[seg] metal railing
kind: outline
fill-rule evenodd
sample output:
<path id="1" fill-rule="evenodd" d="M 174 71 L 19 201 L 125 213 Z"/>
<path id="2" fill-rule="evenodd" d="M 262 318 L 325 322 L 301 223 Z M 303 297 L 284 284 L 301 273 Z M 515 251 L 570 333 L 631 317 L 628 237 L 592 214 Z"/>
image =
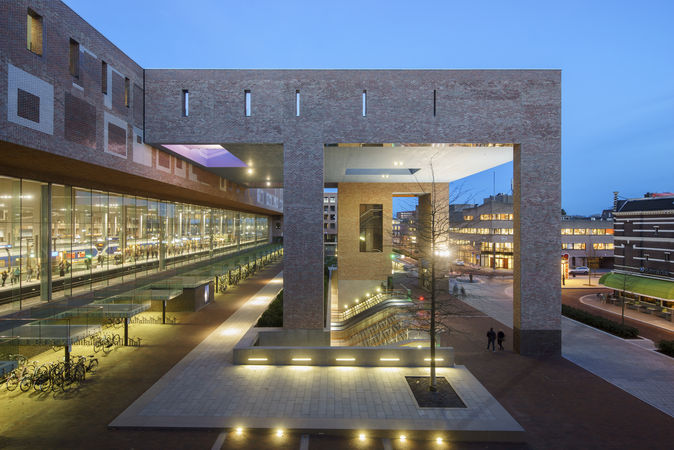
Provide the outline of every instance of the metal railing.
<path id="1" fill-rule="evenodd" d="M 370 297 L 363 301 L 358 303 L 342 312 L 338 316 L 338 321 L 342 322 L 380 303 L 386 300 L 398 298 L 402 298 L 406 299 L 409 298 L 407 292 L 403 290 L 395 289 L 382 292 Z"/>

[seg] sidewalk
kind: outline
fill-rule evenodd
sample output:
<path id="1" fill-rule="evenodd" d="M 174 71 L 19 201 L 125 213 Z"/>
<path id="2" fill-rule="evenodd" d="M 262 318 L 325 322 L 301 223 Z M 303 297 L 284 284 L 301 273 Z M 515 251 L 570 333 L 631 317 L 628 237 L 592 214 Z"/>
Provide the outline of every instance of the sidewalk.
<path id="1" fill-rule="evenodd" d="M 621 339 L 562 316 L 562 356 L 674 418 L 674 390 L 671 385 L 674 378 L 674 359 L 650 350 L 645 349 L 627 340 Z M 464 302 L 489 315 L 510 328 L 513 320 L 512 287 L 494 286 L 484 289 L 485 284 L 473 285 L 466 284 L 467 295 Z"/>
<path id="2" fill-rule="evenodd" d="M 458 439 L 511 441 L 521 436 L 522 428 L 467 369 L 462 366 L 438 369 L 438 375 L 448 379 L 467 408 L 418 408 L 405 377 L 427 375 L 428 368 L 390 367 L 275 366 L 231 365 L 232 349 L 266 307 L 282 282 L 281 273 L 270 284 L 263 288 L 119 416 L 110 423 L 111 427 L 223 428 L 279 428 L 353 433 L 357 430 L 396 436 L 402 431 L 423 436 L 429 430 L 437 430 Z"/>

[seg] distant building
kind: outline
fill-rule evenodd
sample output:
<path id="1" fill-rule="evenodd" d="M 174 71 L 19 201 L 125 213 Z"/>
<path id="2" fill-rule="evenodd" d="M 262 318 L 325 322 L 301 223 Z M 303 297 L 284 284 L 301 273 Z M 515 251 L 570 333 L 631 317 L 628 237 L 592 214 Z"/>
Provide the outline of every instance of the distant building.
<path id="1" fill-rule="evenodd" d="M 616 260 L 614 273 L 602 277 L 601 283 L 618 291 L 624 291 L 637 300 L 654 303 L 671 308 L 674 304 L 674 242 L 674 194 L 648 194 L 643 198 L 624 200 L 616 202 L 616 211 L 613 212 L 615 232 L 615 256 Z"/>
<path id="2" fill-rule="evenodd" d="M 324 240 L 325 256 L 336 256 L 337 240 L 337 207 L 338 203 L 337 199 L 338 195 L 337 193 L 324 193 L 323 198 L 324 204 L 323 208 Z"/>
<path id="3" fill-rule="evenodd" d="M 513 269 L 513 196 L 505 194 L 498 194 L 484 199 L 482 204 L 469 207 L 454 208 L 454 213 L 450 213 L 450 245 L 454 250 L 457 260 L 483 267 L 498 269 Z M 588 265 L 590 258 L 598 258 L 594 261 L 599 267 L 612 268 L 613 254 L 613 223 L 609 220 L 603 220 L 599 217 L 562 216 L 560 233 L 562 242 L 560 254 L 566 265 L 573 267 Z"/>
<path id="4" fill-rule="evenodd" d="M 399 250 L 404 254 L 411 256 L 417 255 L 418 251 L 417 246 L 417 215 L 418 211 L 414 210 L 409 211 L 401 211 L 396 214 L 396 218 L 393 221 L 393 244 L 395 248 Z"/>

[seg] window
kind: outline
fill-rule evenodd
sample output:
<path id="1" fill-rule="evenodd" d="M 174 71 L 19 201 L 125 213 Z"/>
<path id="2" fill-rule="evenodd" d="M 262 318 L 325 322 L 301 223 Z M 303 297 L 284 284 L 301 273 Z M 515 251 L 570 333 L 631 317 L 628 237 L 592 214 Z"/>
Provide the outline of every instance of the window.
<path id="1" fill-rule="evenodd" d="M 573 249 L 576 250 L 585 250 L 586 245 L 584 244 L 586 243 L 574 243 L 573 245 Z"/>
<path id="2" fill-rule="evenodd" d="M 108 79 L 107 75 L 108 71 L 108 66 L 106 62 L 102 60 L 101 69 L 101 91 L 102 93 L 107 95 L 108 91 L 107 87 L 108 83 Z"/>
<path id="3" fill-rule="evenodd" d="M 79 78 L 79 57 L 80 59 L 79 43 L 72 39 L 70 39 L 69 54 L 69 65 L 70 73 L 74 78 Z"/>
<path id="4" fill-rule="evenodd" d="M 244 91 L 245 101 L 245 116 L 250 118 L 251 114 L 251 92 L 250 90 L 246 90 Z"/>
<path id="5" fill-rule="evenodd" d="M 300 91 L 298 90 L 296 90 L 296 116 L 299 117 L 300 115 Z"/>
<path id="6" fill-rule="evenodd" d="M 125 106 L 128 108 L 130 105 L 130 80 L 127 78 L 125 78 L 124 83 L 124 96 Z"/>
<path id="7" fill-rule="evenodd" d="M 586 233 L 586 229 L 582 228 L 578 228 L 573 230 L 575 232 L 572 234 L 577 235 L 585 235 Z"/>
<path id="8" fill-rule="evenodd" d="M 383 204 L 360 204 L 360 233 L 359 237 L 360 243 L 360 252 L 383 252 Z"/>
<path id="9" fill-rule="evenodd" d="M 667 252 L 664 254 L 665 258 L 665 262 L 670 262 L 670 253 Z"/>
<path id="10" fill-rule="evenodd" d="M 362 116 L 365 117 L 367 113 L 367 91 L 365 90 L 363 90 L 362 95 Z"/>
<path id="11" fill-rule="evenodd" d="M 569 228 L 565 228 L 561 230 L 561 234 L 564 235 L 572 235 L 573 233 L 573 229 Z"/>
<path id="12" fill-rule="evenodd" d="M 330 206 L 330 211 L 333 212 L 335 211 L 335 206 L 333 205 Z"/>
<path id="13" fill-rule="evenodd" d="M 433 116 L 436 116 L 436 99 L 437 95 L 436 94 L 436 90 L 433 90 Z"/>
<path id="14" fill-rule="evenodd" d="M 335 229 L 335 223 L 330 223 L 330 229 Z"/>
<path id="15" fill-rule="evenodd" d="M 330 197 L 330 203 L 335 203 L 335 199 L 334 197 Z"/>
<path id="16" fill-rule="evenodd" d="M 464 217 L 464 221 L 470 221 L 474 219 L 474 216 L 470 215 L 465 215 Z"/>
<path id="17" fill-rule="evenodd" d="M 36 54 L 41 56 L 43 52 L 43 26 L 42 17 L 37 14 L 33 11 L 29 9 L 27 13 L 27 49 Z"/>
<path id="18" fill-rule="evenodd" d="M 189 91 L 187 90 L 182 90 L 182 116 L 185 117 L 189 116 Z"/>

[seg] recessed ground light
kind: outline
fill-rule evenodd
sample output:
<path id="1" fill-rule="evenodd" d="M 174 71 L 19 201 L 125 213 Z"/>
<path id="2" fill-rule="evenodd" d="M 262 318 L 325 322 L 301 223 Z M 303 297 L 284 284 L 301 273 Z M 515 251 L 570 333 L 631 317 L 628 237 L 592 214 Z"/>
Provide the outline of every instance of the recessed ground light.
<path id="1" fill-rule="evenodd" d="M 405 441 L 406 439 L 406 435 L 400 435 L 399 439 L 402 441 Z"/>
<path id="2" fill-rule="evenodd" d="M 444 359 L 442 358 L 435 358 L 435 361 L 444 361 Z M 425 358 L 424 361 L 429 361 L 430 363 L 431 359 L 432 358 Z"/>
<path id="3" fill-rule="evenodd" d="M 312 359 L 313 358 L 305 357 L 299 357 L 297 358 L 292 358 L 292 361 L 311 361 Z"/>
<path id="4" fill-rule="evenodd" d="M 241 435 L 243 431 L 244 430 L 240 427 L 237 427 L 236 430 L 235 429 L 237 435 Z"/>
<path id="5" fill-rule="evenodd" d="M 284 430 L 282 429 L 277 429 L 276 434 L 277 437 L 282 437 L 284 433 Z"/>
<path id="6" fill-rule="evenodd" d="M 248 358 L 248 361 L 265 361 L 269 360 L 267 358 L 259 357 L 251 357 L 253 358 Z"/>
<path id="7" fill-rule="evenodd" d="M 438 437 L 437 436 L 436 441 L 438 444 L 442 444 L 443 440 L 442 437 Z"/>
<path id="8" fill-rule="evenodd" d="M 365 434 L 359 434 L 359 439 L 360 441 L 364 441 L 366 438 Z"/>
<path id="9" fill-rule="evenodd" d="M 380 361 L 400 361 L 400 359 L 398 358 L 380 358 Z"/>
<path id="10" fill-rule="evenodd" d="M 336 358 L 336 361 L 355 361 L 355 358 Z"/>

